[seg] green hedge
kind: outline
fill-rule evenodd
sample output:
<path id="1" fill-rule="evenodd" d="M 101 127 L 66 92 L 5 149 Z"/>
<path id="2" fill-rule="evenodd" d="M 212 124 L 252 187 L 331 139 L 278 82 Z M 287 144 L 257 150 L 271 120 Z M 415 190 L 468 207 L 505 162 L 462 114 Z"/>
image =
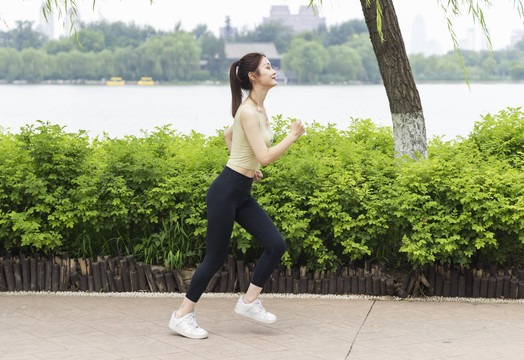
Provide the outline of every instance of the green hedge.
<path id="1" fill-rule="evenodd" d="M 478 261 L 514 265 L 522 264 L 524 251 L 524 113 L 518 108 L 482 117 L 469 137 L 447 141 L 437 138 L 430 141 L 428 160 L 394 159 L 392 131 L 387 127 L 378 127 L 369 120 L 352 119 L 346 131 L 314 123 L 307 127 L 307 133 L 280 159 L 263 170 L 265 178 L 253 187 L 254 196 L 274 220 L 287 242 L 288 249 L 281 262 L 286 266 L 307 265 L 309 269 L 330 270 L 354 260 L 382 260 L 395 267 L 408 265 L 417 266 L 437 261 L 469 265 Z M 179 268 L 199 264 L 205 252 L 206 216 L 205 198 L 207 189 L 227 161 L 228 153 L 220 131 L 209 137 L 196 133 L 185 135 L 165 127 L 139 137 L 90 139 L 85 132 L 69 133 L 61 126 L 40 122 L 22 128 L 18 134 L 0 131 L 0 251 L 35 252 L 68 251 L 74 256 L 134 254 L 139 260 Z M 259 256 L 262 249 L 241 227 L 235 226 L 230 249 L 237 257 L 252 260 Z M 278 117 L 273 120 L 277 141 L 287 133 L 290 121 Z"/>

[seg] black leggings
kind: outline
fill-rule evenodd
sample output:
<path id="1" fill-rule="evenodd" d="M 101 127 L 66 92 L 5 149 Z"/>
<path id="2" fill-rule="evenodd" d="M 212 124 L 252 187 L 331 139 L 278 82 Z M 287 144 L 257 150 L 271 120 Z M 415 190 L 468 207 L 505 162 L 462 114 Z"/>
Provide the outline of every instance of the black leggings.
<path id="1" fill-rule="evenodd" d="M 251 283 L 262 288 L 279 262 L 286 249 L 285 241 L 267 214 L 251 195 L 252 178 L 247 177 L 226 166 L 209 188 L 206 199 L 208 219 L 206 242 L 207 246 L 205 258 L 193 275 L 186 297 L 193 302 L 197 302 L 206 288 L 213 275 L 223 266 L 227 257 L 230 238 L 236 220 L 244 229 L 262 243 L 265 250 L 257 263 Z"/>

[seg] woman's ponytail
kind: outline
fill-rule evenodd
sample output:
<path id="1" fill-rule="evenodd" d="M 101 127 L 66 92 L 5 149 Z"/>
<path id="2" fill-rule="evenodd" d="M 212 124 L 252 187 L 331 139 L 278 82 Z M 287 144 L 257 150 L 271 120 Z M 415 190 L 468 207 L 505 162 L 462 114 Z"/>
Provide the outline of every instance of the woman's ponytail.
<path id="1" fill-rule="evenodd" d="M 249 73 L 252 72 L 258 75 L 258 67 L 262 59 L 265 55 L 261 53 L 249 53 L 244 56 L 238 61 L 236 61 L 231 64 L 229 73 L 232 98 L 232 116 L 235 117 L 236 113 L 242 102 L 242 90 L 250 91 L 253 87 L 249 78 Z"/>
<path id="2" fill-rule="evenodd" d="M 239 107 L 242 102 L 242 92 L 239 79 L 237 73 L 237 68 L 239 65 L 239 61 L 236 61 L 231 64 L 229 73 L 230 81 L 230 85 L 232 97 L 232 114 L 233 118 L 234 118 Z"/>

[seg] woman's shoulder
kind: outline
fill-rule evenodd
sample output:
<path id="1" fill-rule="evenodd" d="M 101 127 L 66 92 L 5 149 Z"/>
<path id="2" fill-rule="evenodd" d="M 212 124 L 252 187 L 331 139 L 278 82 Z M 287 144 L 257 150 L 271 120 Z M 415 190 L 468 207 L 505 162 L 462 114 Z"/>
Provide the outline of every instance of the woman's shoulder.
<path id="1" fill-rule="evenodd" d="M 243 121 L 244 119 L 251 118 L 258 118 L 258 112 L 254 107 L 249 104 L 242 104 L 237 111 L 237 116 Z"/>
<path id="2" fill-rule="evenodd" d="M 250 114 L 253 114 L 257 112 L 256 108 L 252 105 L 244 102 L 239 107 L 237 112 L 246 112 Z"/>

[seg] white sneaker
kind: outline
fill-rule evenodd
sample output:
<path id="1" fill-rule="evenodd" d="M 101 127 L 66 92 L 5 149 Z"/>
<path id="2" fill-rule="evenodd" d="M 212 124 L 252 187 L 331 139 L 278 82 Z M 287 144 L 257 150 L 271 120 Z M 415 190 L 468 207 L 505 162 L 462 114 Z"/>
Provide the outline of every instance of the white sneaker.
<path id="1" fill-rule="evenodd" d="M 176 312 L 173 312 L 169 323 L 169 328 L 174 331 L 186 337 L 194 339 L 203 339 L 208 337 L 208 332 L 198 326 L 195 317 L 195 310 L 193 312 L 182 317 L 177 319 L 176 316 Z"/>
<path id="2" fill-rule="evenodd" d="M 262 300 L 258 299 L 253 302 L 249 304 L 244 303 L 242 295 L 237 302 L 234 311 L 238 314 L 245 317 L 264 323 L 271 324 L 277 322 L 277 317 L 273 314 L 266 311 L 262 304 Z"/>

